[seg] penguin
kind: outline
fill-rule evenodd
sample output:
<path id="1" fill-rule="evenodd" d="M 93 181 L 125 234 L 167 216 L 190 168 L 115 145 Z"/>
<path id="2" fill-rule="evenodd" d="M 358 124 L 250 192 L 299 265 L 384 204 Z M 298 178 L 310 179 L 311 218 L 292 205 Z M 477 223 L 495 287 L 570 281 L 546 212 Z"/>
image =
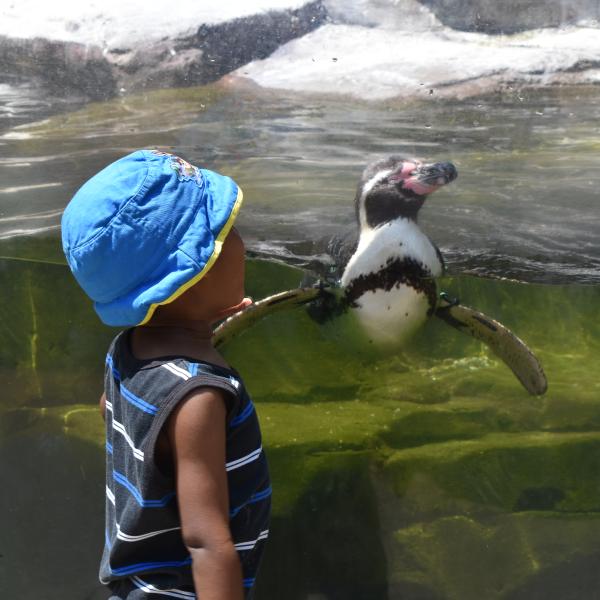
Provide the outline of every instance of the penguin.
<path id="1" fill-rule="evenodd" d="M 438 248 L 422 231 L 417 222 L 418 214 L 428 195 L 457 179 L 457 170 L 451 162 L 442 162 L 427 164 L 415 159 L 394 156 L 372 163 L 365 169 L 359 182 L 355 200 L 355 207 L 359 236 L 357 247 L 345 267 L 340 282 L 344 292 L 344 301 L 353 311 L 371 341 L 380 346 L 401 346 L 434 313 L 437 303 L 436 278 L 442 275 L 444 268 L 443 258 Z"/>
<path id="2" fill-rule="evenodd" d="M 312 318 L 323 323 L 332 319 L 348 316 L 359 325 L 369 342 L 387 352 L 401 347 L 428 318 L 434 315 L 452 327 L 485 343 L 507 365 L 530 394 L 541 395 L 547 390 L 547 380 L 539 360 L 523 341 L 498 321 L 461 303 L 444 292 L 438 294 L 435 280 L 444 272 L 444 262 L 440 250 L 420 229 L 417 220 L 419 212 L 429 194 L 457 179 L 457 170 L 451 162 L 426 163 L 416 159 L 392 156 L 371 163 L 365 168 L 359 182 L 354 202 L 359 239 L 355 245 L 331 243 L 338 257 L 348 257 L 339 282 L 320 282 L 314 286 L 284 291 L 256 302 L 218 325 L 213 333 L 213 342 L 218 348 L 258 321 L 273 313 L 307 305 Z"/>

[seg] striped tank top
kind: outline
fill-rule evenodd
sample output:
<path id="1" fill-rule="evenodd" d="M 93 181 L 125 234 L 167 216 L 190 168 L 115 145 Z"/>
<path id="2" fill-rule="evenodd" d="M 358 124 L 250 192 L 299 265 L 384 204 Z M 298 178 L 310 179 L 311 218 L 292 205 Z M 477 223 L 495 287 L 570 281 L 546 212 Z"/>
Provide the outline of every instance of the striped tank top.
<path id="1" fill-rule="evenodd" d="M 161 471 L 154 462 L 154 453 L 158 435 L 176 405 L 195 388 L 209 386 L 224 390 L 227 399 L 226 468 L 228 480 L 231 534 L 241 561 L 246 598 L 250 598 L 268 531 L 271 489 L 267 463 L 262 448 L 258 419 L 252 402 L 237 372 L 211 364 L 175 357 L 139 361 L 130 353 L 127 331 L 115 337 L 106 358 L 105 381 L 106 409 L 106 518 L 105 545 L 100 567 L 100 581 L 110 586 L 114 599 L 140 600 L 148 598 L 195 598 L 190 555 L 182 540 L 173 475 Z"/>

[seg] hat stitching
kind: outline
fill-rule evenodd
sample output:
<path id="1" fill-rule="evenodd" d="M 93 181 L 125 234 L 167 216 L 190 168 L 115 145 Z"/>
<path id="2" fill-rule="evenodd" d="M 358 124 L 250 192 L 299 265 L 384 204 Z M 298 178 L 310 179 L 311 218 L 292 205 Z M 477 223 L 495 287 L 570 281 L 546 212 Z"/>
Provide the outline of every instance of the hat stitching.
<path id="1" fill-rule="evenodd" d="M 197 276 L 202 272 L 203 268 L 201 264 L 181 248 L 182 239 L 176 239 L 169 245 L 164 245 L 163 248 L 168 254 L 178 251 L 185 255 L 193 264 L 198 270 L 190 279 L 190 280 Z M 203 208 L 202 202 L 198 202 L 189 220 L 191 223 L 195 222 L 198 212 Z M 148 276 L 157 269 L 159 265 L 154 265 L 147 269 L 145 273 L 141 276 L 142 278 Z M 117 294 L 117 298 L 122 292 L 122 291 Z M 183 234 L 184 239 L 187 232 Z M 165 299 L 162 303 L 166 302 Z M 161 302 L 157 303 L 161 305 Z"/>
<path id="2" fill-rule="evenodd" d="M 199 263 L 188 254 L 181 249 L 182 239 L 175 239 L 169 244 L 164 244 L 160 246 L 166 253 L 170 254 L 175 251 L 179 251 L 189 258 L 199 271 L 189 279 L 196 278 L 203 268 L 200 263 Z M 138 276 L 140 280 L 145 280 L 158 269 L 162 260 L 160 262 L 147 265 L 145 269 L 140 269 Z M 120 297 L 125 293 L 130 292 L 129 285 L 128 283 L 121 288 L 112 291 L 115 299 Z M 197 205 L 189 218 L 190 223 L 195 222 L 198 212 L 204 208 L 202 202 L 197 202 Z M 186 237 L 184 233 L 182 237 Z M 136 285 L 140 285 L 139 281 Z"/>
<path id="3" fill-rule="evenodd" d="M 151 169 L 154 170 L 152 166 L 146 162 L 147 164 L 147 172 L 137 191 L 127 199 L 106 225 L 92 237 L 90 239 L 83 241 L 79 244 L 67 248 L 68 251 L 73 253 L 84 248 L 101 237 L 107 232 L 114 222 L 135 198 L 139 196 L 142 192 L 146 192 L 149 186 L 146 186 L 150 173 Z"/>

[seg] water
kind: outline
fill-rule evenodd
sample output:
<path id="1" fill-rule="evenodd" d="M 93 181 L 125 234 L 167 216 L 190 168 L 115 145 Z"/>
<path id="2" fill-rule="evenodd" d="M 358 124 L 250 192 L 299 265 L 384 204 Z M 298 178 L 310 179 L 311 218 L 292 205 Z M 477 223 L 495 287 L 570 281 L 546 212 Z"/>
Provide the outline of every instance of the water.
<path id="1" fill-rule="evenodd" d="M 353 199 L 357 180 L 364 165 L 376 157 L 395 153 L 456 162 L 460 177 L 453 185 L 431 197 L 421 213 L 421 225 L 443 250 L 451 273 L 471 271 L 535 282 L 598 283 L 600 212 L 596 211 L 600 139 L 596 125 L 600 114 L 600 101 L 595 87 L 526 92 L 511 90 L 489 97 L 465 101 L 392 102 L 372 104 L 344 99 L 316 99 L 248 90 L 231 93 L 225 86 L 181 91 L 163 91 L 91 106 L 81 111 L 6 131 L 2 140 L 0 240 L 24 233 L 56 230 L 63 206 L 84 179 L 112 160 L 137 147 L 158 145 L 175 149 L 194 162 L 231 174 L 245 191 L 246 205 L 240 223 L 252 250 L 305 262 L 322 253 L 329 237 L 354 231 Z"/>
<path id="2" fill-rule="evenodd" d="M 327 238 L 354 230 L 352 198 L 361 167 L 375 156 L 397 153 L 454 161 L 460 178 L 430 198 L 421 215 L 422 226 L 443 249 L 450 273 L 440 286 L 514 329 L 538 354 L 549 378 L 549 392 L 542 398 L 530 398 L 506 368 L 476 342 L 434 320 L 426 324 L 407 351 L 382 358 L 345 346 L 335 325 L 320 327 L 301 310 L 264 321 L 225 348 L 226 357 L 243 373 L 260 412 L 275 487 L 272 533 L 257 599 L 457 599 L 592 598 L 597 594 L 600 522 L 598 497 L 600 304 L 597 190 L 600 140 L 596 126 L 600 110 L 597 89 L 580 87 L 530 92 L 512 90 L 475 100 L 370 103 L 236 88 L 224 84 L 198 89 L 162 91 L 49 116 L 58 107 L 15 108 L 20 127 L 2 122 L 0 178 L 0 257 L 0 302 L 0 382 L 0 477 L 11 493 L 1 496 L 0 589 L 7 598 L 103 598 L 94 582 L 102 536 L 103 469 L 102 424 L 95 405 L 101 391 L 103 355 L 113 331 L 101 327 L 62 263 L 57 233 L 60 211 L 81 182 L 108 162 L 139 146 L 171 148 L 197 163 L 232 174 L 247 197 L 239 225 L 253 254 L 270 260 L 253 260 L 248 267 L 248 292 L 257 297 L 299 284 L 306 269 L 323 260 Z"/>

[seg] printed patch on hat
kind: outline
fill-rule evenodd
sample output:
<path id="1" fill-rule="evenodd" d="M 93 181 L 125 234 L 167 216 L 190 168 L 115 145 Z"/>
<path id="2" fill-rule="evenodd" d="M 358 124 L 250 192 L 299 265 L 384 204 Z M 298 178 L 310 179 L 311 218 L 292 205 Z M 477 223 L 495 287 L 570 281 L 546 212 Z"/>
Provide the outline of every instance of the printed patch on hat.
<path id="1" fill-rule="evenodd" d="M 196 182 L 197 185 L 202 186 L 202 176 L 199 169 L 180 157 L 173 154 L 154 149 L 152 153 L 159 156 L 165 156 L 170 158 L 170 162 L 171 168 L 177 172 L 178 174 L 179 181 L 188 181 L 192 180 Z"/>

